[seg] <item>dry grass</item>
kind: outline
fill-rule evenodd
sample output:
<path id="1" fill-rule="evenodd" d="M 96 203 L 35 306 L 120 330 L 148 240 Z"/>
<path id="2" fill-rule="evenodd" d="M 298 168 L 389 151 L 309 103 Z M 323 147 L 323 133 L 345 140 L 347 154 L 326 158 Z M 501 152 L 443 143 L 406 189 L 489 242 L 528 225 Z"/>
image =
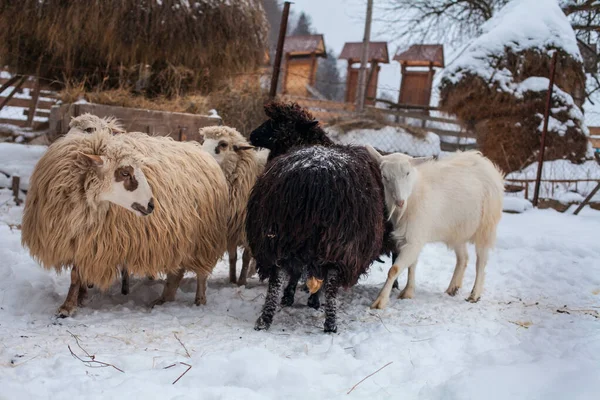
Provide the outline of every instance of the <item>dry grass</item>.
<path id="1" fill-rule="evenodd" d="M 222 81 L 236 74 L 255 71 L 264 59 L 267 37 L 267 24 L 260 0 L 231 1 L 217 0 L 165 0 L 161 1 L 115 0 L 92 1 L 78 0 L 3 0 L 0 9 L 0 59 L 17 73 L 38 75 L 51 81 L 62 82 L 73 80 L 86 83 L 87 88 L 109 89 L 144 83 L 148 95 L 178 96 L 190 90 L 200 90 L 205 93 L 220 85 Z"/>
<path id="2" fill-rule="evenodd" d="M 540 146 L 540 134 L 539 127 L 542 121 L 540 116 L 544 114 L 547 91 L 535 92 L 526 92 L 523 98 L 518 98 L 509 93 L 498 90 L 495 84 L 490 85 L 478 76 L 467 74 L 458 82 L 454 83 L 447 80 L 442 80 L 440 108 L 449 113 L 454 114 L 468 126 L 473 127 L 477 135 L 479 149 L 507 173 L 521 168 L 534 161 Z M 585 157 L 587 146 L 587 138 L 583 133 L 583 121 L 574 119 L 569 114 L 572 106 L 565 104 L 557 97 L 553 97 L 552 111 L 551 116 L 561 122 L 574 121 L 564 136 L 559 136 L 557 132 L 549 131 L 546 144 L 545 160 L 568 159 L 573 162 L 581 162 Z M 520 82 L 532 76 L 549 76 L 550 58 L 536 51 L 530 50 L 517 54 L 507 52 L 501 60 L 489 60 L 497 70 L 505 68 L 512 72 L 515 82 Z M 574 97 L 576 103 L 581 104 L 583 100 L 582 90 L 585 79 L 581 65 L 560 50 L 555 83 Z"/>
<path id="3" fill-rule="evenodd" d="M 198 93 L 172 97 L 160 96 L 149 98 L 133 93 L 129 88 L 121 88 L 99 91 L 87 91 L 84 84 L 69 84 L 59 95 L 59 99 L 65 103 L 71 103 L 83 99 L 91 103 L 103 104 L 107 105 L 145 109 L 206 115 L 212 109 L 217 110 L 225 125 L 232 126 L 246 136 L 266 119 L 263 109 L 264 104 L 267 99 L 267 93 L 257 84 L 251 84 L 239 85 L 232 80 L 207 95 L 203 95 Z"/>

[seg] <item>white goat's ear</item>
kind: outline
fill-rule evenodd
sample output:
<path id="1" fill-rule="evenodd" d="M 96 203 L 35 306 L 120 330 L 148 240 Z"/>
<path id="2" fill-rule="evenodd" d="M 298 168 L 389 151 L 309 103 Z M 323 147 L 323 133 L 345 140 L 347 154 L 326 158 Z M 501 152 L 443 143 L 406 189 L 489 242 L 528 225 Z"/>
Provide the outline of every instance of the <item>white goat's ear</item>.
<path id="1" fill-rule="evenodd" d="M 434 160 L 434 157 L 417 157 L 416 158 L 412 158 L 411 157 L 410 162 L 412 166 L 417 166 L 423 163 Z"/>
<path id="2" fill-rule="evenodd" d="M 100 156 L 96 155 L 88 154 L 80 152 L 79 153 L 80 157 L 81 157 L 87 162 L 90 167 L 101 167 L 104 165 L 104 161 Z"/>
<path id="3" fill-rule="evenodd" d="M 239 146 L 235 145 L 234 144 L 233 149 L 236 152 L 246 150 L 251 150 L 255 148 L 255 147 L 251 145 L 247 145 Z"/>
<path id="4" fill-rule="evenodd" d="M 364 145 L 371 156 L 377 163 L 381 164 L 383 157 L 377 150 L 370 145 L 368 144 Z"/>

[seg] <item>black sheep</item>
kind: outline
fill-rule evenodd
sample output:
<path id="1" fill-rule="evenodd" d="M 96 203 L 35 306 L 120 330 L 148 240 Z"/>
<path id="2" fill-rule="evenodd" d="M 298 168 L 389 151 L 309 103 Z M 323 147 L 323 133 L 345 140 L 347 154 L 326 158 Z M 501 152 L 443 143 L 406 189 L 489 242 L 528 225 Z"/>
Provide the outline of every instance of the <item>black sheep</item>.
<path id="1" fill-rule="evenodd" d="M 389 254 L 393 248 L 387 224 L 380 171 L 363 147 L 335 145 L 326 135 L 309 113 L 295 104 L 271 103 L 264 108 L 270 119 L 250 134 L 252 145 L 271 149 L 270 160 L 264 174 L 258 180 L 249 197 L 246 228 L 250 246 L 257 261 L 258 272 L 261 279 L 269 278 L 269 290 L 262 313 L 256 324 L 256 329 L 268 329 L 272 321 L 283 281 L 288 276 L 290 281 L 284 292 L 283 305 L 291 305 L 299 278 L 304 271 L 310 279 L 325 280 L 326 311 L 325 332 L 335 332 L 335 298 L 339 286 L 351 287 L 381 253 Z M 318 294 L 313 294 L 310 300 L 318 306 Z"/>

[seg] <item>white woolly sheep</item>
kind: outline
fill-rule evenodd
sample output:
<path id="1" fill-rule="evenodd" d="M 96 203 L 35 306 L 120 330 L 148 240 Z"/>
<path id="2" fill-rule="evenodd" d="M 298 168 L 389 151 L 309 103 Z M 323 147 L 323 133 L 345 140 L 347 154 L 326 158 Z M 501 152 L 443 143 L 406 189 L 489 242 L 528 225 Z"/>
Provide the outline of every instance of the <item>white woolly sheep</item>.
<path id="1" fill-rule="evenodd" d="M 442 242 L 455 251 L 457 260 L 453 276 L 446 292 L 453 297 L 461 287 L 468 260 L 467 243 L 475 243 L 477 257 L 475 284 L 467 301 L 477 302 L 483 289 L 485 268 L 488 258 L 489 249 L 494 246 L 497 226 L 501 217 L 504 191 L 502 172 L 478 151 L 460 152 L 436 161 L 426 158 L 415 158 L 399 153 L 383 156 L 370 146 L 366 146 L 373 157 L 379 162 L 384 184 L 386 202 L 394 228 L 394 235 L 400 253 L 390 270 L 385 284 L 371 308 L 386 308 L 394 281 L 404 269 L 408 268 L 407 283 L 398 298 L 412 298 L 414 294 L 416 265 L 420 253 L 425 243 Z"/>
<path id="2" fill-rule="evenodd" d="M 114 134 L 125 133 L 125 130 L 115 117 L 110 116 L 102 118 L 90 113 L 85 113 L 73 118 L 72 118 L 69 124 L 69 133 L 93 133 L 100 130 L 107 130 Z"/>
<path id="3" fill-rule="evenodd" d="M 85 284 L 93 284 L 104 290 L 118 277 L 118 265 L 125 265 L 135 275 L 167 273 L 167 281 L 161 297 L 155 304 L 173 300 L 185 269 L 199 275 L 195 304 L 206 303 L 206 280 L 226 247 L 226 236 L 222 228 L 227 222 L 228 194 L 227 183 L 219 166 L 197 143 L 176 141 L 163 137 L 152 137 L 139 133 L 112 135 L 110 130 L 100 129 L 90 134 L 71 132 L 53 143 L 38 162 L 32 175 L 23 218 L 22 243 L 45 268 L 59 270 L 71 268 L 71 286 L 66 300 L 59 310 L 59 316 L 73 315 Z"/>
<path id="4" fill-rule="evenodd" d="M 262 173 L 265 167 L 267 150 L 256 151 L 238 131 L 233 128 L 224 126 L 213 126 L 200 129 L 201 140 L 204 150 L 213 156 L 221 167 L 229 186 L 230 210 L 228 225 L 228 243 L 227 248 L 230 263 L 229 278 L 231 283 L 237 283 L 241 286 L 246 284 L 247 277 L 253 275 L 249 268 L 251 256 L 247 243 L 245 231 L 246 208 L 250 192 L 257 179 Z M 239 279 L 236 278 L 237 249 L 239 245 L 243 247 L 242 267 Z"/>

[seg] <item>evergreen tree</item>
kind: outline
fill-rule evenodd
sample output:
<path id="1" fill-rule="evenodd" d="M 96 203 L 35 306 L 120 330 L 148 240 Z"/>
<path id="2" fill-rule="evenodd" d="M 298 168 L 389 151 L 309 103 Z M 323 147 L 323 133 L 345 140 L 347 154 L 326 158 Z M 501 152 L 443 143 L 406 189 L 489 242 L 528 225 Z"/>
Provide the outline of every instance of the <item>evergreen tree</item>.
<path id="1" fill-rule="evenodd" d="M 313 33 L 312 24 L 311 18 L 305 13 L 301 12 L 297 23 L 295 28 L 292 33 L 294 35 L 309 35 Z"/>

